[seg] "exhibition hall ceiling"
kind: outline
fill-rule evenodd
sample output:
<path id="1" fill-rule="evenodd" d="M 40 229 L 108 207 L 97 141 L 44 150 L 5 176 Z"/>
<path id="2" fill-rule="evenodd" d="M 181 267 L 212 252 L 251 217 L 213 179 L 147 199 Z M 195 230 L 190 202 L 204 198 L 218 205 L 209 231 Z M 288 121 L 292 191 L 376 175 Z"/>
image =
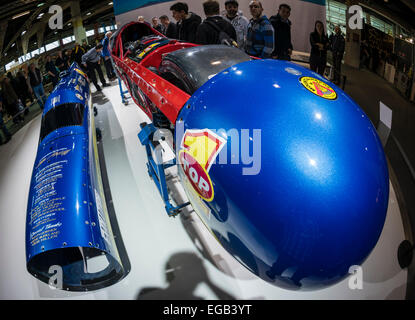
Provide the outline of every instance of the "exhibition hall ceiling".
<path id="1" fill-rule="evenodd" d="M 0 45 L 0 54 L 6 53 L 11 54 L 16 50 L 16 41 L 25 33 L 39 23 L 48 23 L 48 12 L 51 5 L 60 5 L 63 10 L 63 30 L 59 30 L 59 35 L 56 31 L 49 28 L 45 28 L 44 39 L 60 38 L 58 36 L 66 36 L 67 32 L 73 34 L 73 27 L 71 23 L 71 10 L 70 6 L 72 1 L 64 0 L 44 0 L 40 1 L 32 0 L 17 0 L 19 1 L 2 0 L 0 3 L 0 26 L 1 30 Z M 92 25 L 108 19 L 113 16 L 113 9 L 112 0 L 81 0 L 79 4 L 84 26 Z M 29 41 L 29 48 L 36 46 L 36 35 L 32 35 Z"/>

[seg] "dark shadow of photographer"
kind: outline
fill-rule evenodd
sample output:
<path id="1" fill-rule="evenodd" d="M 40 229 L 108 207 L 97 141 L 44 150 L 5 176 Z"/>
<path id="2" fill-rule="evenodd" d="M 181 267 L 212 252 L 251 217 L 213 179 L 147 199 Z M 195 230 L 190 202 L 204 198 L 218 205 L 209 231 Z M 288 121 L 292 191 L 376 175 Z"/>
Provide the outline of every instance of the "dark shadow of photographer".
<path id="1" fill-rule="evenodd" d="M 216 296 L 219 300 L 234 300 L 234 297 L 215 285 L 209 278 L 206 270 L 203 265 L 203 261 L 196 255 L 190 252 L 180 252 L 171 256 L 165 266 L 165 273 L 168 284 L 168 288 L 150 288 L 152 287 L 143 288 L 138 295 L 137 299 L 142 300 L 201 300 L 205 298 L 195 295 L 194 291 L 200 283 L 205 283 Z"/>

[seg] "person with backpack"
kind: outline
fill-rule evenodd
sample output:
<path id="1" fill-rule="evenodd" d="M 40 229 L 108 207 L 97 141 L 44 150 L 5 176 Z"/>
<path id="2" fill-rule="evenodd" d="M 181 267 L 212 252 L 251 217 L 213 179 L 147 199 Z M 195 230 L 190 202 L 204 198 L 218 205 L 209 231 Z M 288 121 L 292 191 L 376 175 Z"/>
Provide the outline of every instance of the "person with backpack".
<path id="1" fill-rule="evenodd" d="M 219 15 L 220 10 L 219 7 L 219 3 L 215 0 L 208 0 L 203 3 L 203 7 L 206 18 L 198 27 L 196 33 L 196 38 L 195 42 L 202 45 L 211 44 L 225 44 L 231 46 L 237 46 L 236 39 L 236 32 L 232 24 Z"/>
<path id="2" fill-rule="evenodd" d="M 177 21 L 177 39 L 182 40 L 193 43 L 195 42 L 196 32 L 197 28 L 201 22 L 201 17 L 194 13 L 188 11 L 188 5 L 183 2 L 177 2 L 170 7 L 172 14 L 173 18 Z"/>

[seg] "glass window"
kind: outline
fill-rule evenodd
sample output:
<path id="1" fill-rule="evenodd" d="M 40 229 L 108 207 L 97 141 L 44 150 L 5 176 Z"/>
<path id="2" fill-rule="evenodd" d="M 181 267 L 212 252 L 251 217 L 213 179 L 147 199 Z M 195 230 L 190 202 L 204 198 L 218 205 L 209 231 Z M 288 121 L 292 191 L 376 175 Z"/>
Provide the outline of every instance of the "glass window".
<path id="1" fill-rule="evenodd" d="M 73 41 L 72 38 L 72 36 L 68 37 L 67 37 L 63 39 L 62 40 L 63 44 L 67 44 Z"/>
<path id="2" fill-rule="evenodd" d="M 50 43 L 46 45 L 46 51 L 49 51 L 55 48 L 59 47 L 59 41 L 55 41 L 55 42 Z"/>
<path id="3" fill-rule="evenodd" d="M 67 103 L 55 107 L 48 111 L 42 119 L 40 138 L 40 142 L 50 133 L 60 128 L 70 126 L 81 126 L 83 122 L 84 112 L 84 105 L 77 103 Z"/>
<path id="4" fill-rule="evenodd" d="M 5 65 L 5 70 L 7 71 L 17 63 L 14 61 L 11 62 Z"/>

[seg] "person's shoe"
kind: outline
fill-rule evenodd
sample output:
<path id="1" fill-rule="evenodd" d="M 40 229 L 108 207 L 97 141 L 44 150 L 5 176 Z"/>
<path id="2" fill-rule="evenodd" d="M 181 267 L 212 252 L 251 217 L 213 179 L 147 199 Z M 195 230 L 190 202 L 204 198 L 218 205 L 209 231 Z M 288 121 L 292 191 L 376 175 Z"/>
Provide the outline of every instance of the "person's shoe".
<path id="1" fill-rule="evenodd" d="M 99 86 L 96 86 L 97 91 L 101 92 L 102 90 L 103 89 Z"/>
<path id="2" fill-rule="evenodd" d="M 104 83 L 103 86 L 104 87 L 108 87 L 111 86 L 107 83 Z"/>

